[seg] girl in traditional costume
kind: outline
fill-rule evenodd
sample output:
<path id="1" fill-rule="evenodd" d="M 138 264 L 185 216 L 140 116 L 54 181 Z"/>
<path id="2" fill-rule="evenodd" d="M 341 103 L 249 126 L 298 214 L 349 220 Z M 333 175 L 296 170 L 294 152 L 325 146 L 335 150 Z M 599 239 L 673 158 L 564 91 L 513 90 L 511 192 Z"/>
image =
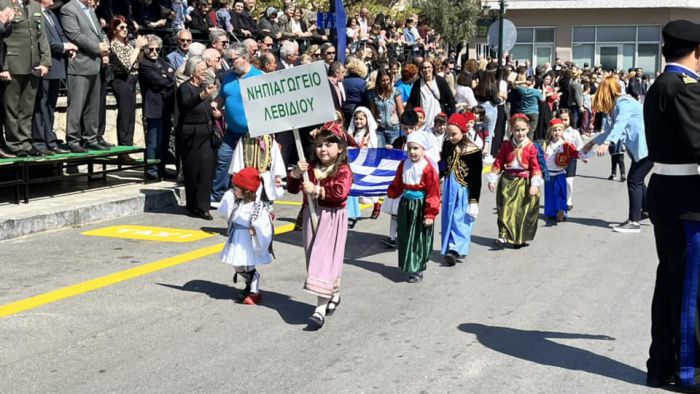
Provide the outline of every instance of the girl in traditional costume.
<path id="1" fill-rule="evenodd" d="M 577 130 L 570 125 L 571 114 L 569 109 L 562 108 L 557 111 L 557 118 L 561 120 L 564 126 L 563 139 L 572 144 L 578 152 L 583 148 L 584 144 L 581 136 L 578 130 Z M 574 181 L 577 169 L 577 159 L 572 157 L 566 169 L 567 204 L 567 209 L 570 210 L 573 208 L 573 199 Z"/>
<path id="2" fill-rule="evenodd" d="M 282 197 L 284 193 L 282 186 L 282 179 L 286 174 L 286 170 L 280 150 L 279 146 L 276 142 L 273 135 L 267 135 L 256 137 L 251 137 L 247 134 L 239 140 L 234 151 L 233 156 L 229 170 L 230 174 L 234 175 L 245 168 L 252 167 L 257 169 L 261 176 L 262 181 L 261 186 L 256 192 L 257 198 L 268 205 L 275 200 Z"/>
<path id="3" fill-rule="evenodd" d="M 529 129 L 529 118 L 523 114 L 517 113 L 510 118 L 511 141 L 503 144 L 488 176 L 489 190 L 497 193 L 498 226 L 499 234 L 496 242 L 498 246 L 503 247 L 509 244 L 516 248 L 524 246 L 526 242 L 532 240 L 536 234 L 539 205 L 539 190 L 543 183 L 542 171 L 538 159 L 538 151 L 536 147 L 527 137 Z"/>
<path id="4" fill-rule="evenodd" d="M 228 219 L 229 236 L 221 256 L 221 261 L 233 266 L 235 270 L 234 279 L 235 284 L 239 275 L 245 279 L 245 289 L 238 300 L 244 304 L 255 305 L 260 303 L 261 297 L 259 288 L 260 274 L 257 269 L 258 266 L 267 264 L 272 261 L 271 244 L 274 231 L 271 217 L 266 204 L 262 203 L 256 196 L 261 184 L 260 174 L 255 167 L 247 167 L 237 172 L 232 178 L 232 190 L 224 194 L 217 213 Z"/>
<path id="5" fill-rule="evenodd" d="M 545 180 L 545 199 L 544 210 L 545 216 L 551 219 L 555 219 L 559 222 L 566 220 L 568 210 L 567 201 L 567 168 L 570 162 L 578 157 L 578 152 L 575 146 L 563 138 L 565 126 L 561 119 L 554 118 L 548 123 L 548 133 L 543 147 L 545 160 L 549 176 Z"/>
<path id="6" fill-rule="evenodd" d="M 392 145 L 387 145 L 387 148 L 391 148 L 405 151 L 407 142 L 407 136 L 418 131 L 417 127 L 419 119 L 417 112 L 411 109 L 406 109 L 400 117 L 401 130 L 405 134 L 395 139 Z M 400 198 L 391 198 L 387 196 L 382 206 L 382 210 L 391 216 L 390 220 L 389 237 L 383 241 L 388 247 L 393 248 L 397 247 L 396 241 L 398 225 L 397 216 Z"/>
<path id="7" fill-rule="evenodd" d="M 348 222 L 346 204 L 353 180 L 353 174 L 347 162 L 347 139 L 342 127 L 336 123 L 330 122 L 323 126 L 315 138 L 314 155 L 309 164 L 301 159 L 295 169 L 291 171 L 288 177 L 288 191 L 293 194 L 304 191 L 303 220 L 303 234 L 307 266 L 307 274 L 304 289 L 317 296 L 317 305 L 313 314 L 308 321 L 311 328 L 319 328 L 323 326 L 326 316 L 333 314 L 340 303 L 340 284 L 347 233 Z M 318 223 L 313 224 L 308 205 L 308 198 L 315 200 Z M 309 181 L 305 183 L 302 179 L 304 172 L 308 173 Z"/>
<path id="8" fill-rule="evenodd" d="M 413 283 L 421 281 L 433 248 L 433 222 L 439 212 L 440 204 L 440 195 L 438 174 L 434 166 L 429 163 L 425 156 L 426 151 L 430 148 L 430 137 L 424 132 L 414 132 L 407 136 L 408 158 L 399 164 L 396 175 L 388 190 L 388 198 L 400 198 L 397 216 L 398 222 L 398 236 L 399 266 L 404 273 L 408 274 L 408 282 Z"/>
<path id="9" fill-rule="evenodd" d="M 456 262 L 461 261 L 469 252 L 472 228 L 479 212 L 478 205 L 481 189 L 481 177 L 483 165 L 481 149 L 468 138 L 469 125 L 473 120 L 473 114 L 469 113 L 462 114 L 456 113 L 450 116 L 447 122 L 447 132 L 448 139 L 443 145 L 440 164 L 440 174 L 443 179 L 442 218 L 442 244 L 441 251 L 447 265 L 453 266 Z"/>
<path id="10" fill-rule="evenodd" d="M 378 140 L 376 131 L 378 126 L 371 112 L 367 107 L 360 106 L 355 109 L 353 114 L 353 118 L 348 128 L 348 134 L 354 138 L 357 148 L 361 149 L 366 148 L 378 148 Z M 349 227 L 353 228 L 361 215 L 360 202 L 360 198 L 352 196 L 348 198 L 347 204 Z M 375 205 L 370 218 L 375 219 L 380 215 L 381 205 L 377 197 L 369 199 Z"/>

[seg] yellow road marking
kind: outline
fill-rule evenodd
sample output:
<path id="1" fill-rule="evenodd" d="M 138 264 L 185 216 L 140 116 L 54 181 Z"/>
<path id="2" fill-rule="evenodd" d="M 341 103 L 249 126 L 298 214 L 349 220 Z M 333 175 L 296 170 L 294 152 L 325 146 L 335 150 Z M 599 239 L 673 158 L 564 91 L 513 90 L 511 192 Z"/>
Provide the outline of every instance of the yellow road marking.
<path id="1" fill-rule="evenodd" d="M 213 245 L 175 256 L 149 263 L 136 267 L 104 276 L 21 300 L 8 304 L 0 306 L 0 318 L 15 314 L 82 294 L 168 268 L 189 262 L 218 253 L 223 249 L 224 243 Z M 294 230 L 294 223 L 278 226 L 275 230 L 275 234 L 282 234 Z"/>
<path id="2" fill-rule="evenodd" d="M 143 240 L 178 243 L 192 242 L 216 236 L 215 233 L 206 232 L 199 230 L 180 229 L 132 225 L 118 225 L 87 231 L 80 235 Z"/>
<path id="3" fill-rule="evenodd" d="M 274 205 L 278 205 L 276 204 L 282 205 L 286 205 L 301 206 L 303 202 L 299 201 L 286 201 L 276 200 L 275 202 L 274 200 Z"/>

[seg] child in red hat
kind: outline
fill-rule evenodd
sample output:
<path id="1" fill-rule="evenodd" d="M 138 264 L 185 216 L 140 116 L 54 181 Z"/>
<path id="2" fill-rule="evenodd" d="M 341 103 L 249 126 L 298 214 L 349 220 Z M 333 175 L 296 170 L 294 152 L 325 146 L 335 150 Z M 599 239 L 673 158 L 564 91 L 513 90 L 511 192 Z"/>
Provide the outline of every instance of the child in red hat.
<path id="1" fill-rule="evenodd" d="M 560 119 L 555 118 L 550 121 L 548 127 L 548 133 L 543 146 L 545 160 L 549 176 L 545 180 L 545 201 L 544 208 L 545 216 L 558 222 L 562 222 L 566 219 L 568 210 L 567 203 L 567 186 L 566 179 L 567 175 L 566 170 L 571 160 L 578 158 L 578 152 L 575 145 L 565 140 L 563 137 L 565 126 L 564 122 Z"/>
<path id="2" fill-rule="evenodd" d="M 481 190 L 481 181 L 483 164 L 482 159 L 482 150 L 469 137 L 468 133 L 473 130 L 473 123 L 474 117 L 472 113 L 456 113 L 451 115 L 447 121 L 447 138 L 442 149 L 440 165 L 440 175 L 443 179 L 442 220 L 442 243 L 441 252 L 447 265 L 452 266 L 457 262 L 461 262 L 468 254 L 471 241 L 471 234 L 473 226 L 479 211 L 478 206 Z"/>
<path id="3" fill-rule="evenodd" d="M 224 195 L 233 197 L 224 198 L 217 212 L 228 219 L 229 236 L 221 256 L 222 262 L 232 265 L 235 269 L 234 282 L 235 284 L 239 275 L 245 279 L 245 289 L 238 300 L 244 304 L 255 305 L 260 303 L 261 297 L 259 287 L 260 275 L 256 267 L 272 262 L 271 245 L 274 229 L 268 207 L 255 196 L 261 184 L 260 172 L 255 167 L 246 167 L 235 174 L 232 178 L 232 193 Z"/>

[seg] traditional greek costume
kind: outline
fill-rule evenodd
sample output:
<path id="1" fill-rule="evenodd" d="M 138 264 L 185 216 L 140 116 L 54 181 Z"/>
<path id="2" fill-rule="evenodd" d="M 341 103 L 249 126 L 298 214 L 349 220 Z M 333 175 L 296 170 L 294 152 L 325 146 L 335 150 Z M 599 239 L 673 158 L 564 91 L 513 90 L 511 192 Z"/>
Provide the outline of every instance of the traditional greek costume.
<path id="1" fill-rule="evenodd" d="M 441 253 L 445 256 L 448 252 L 452 252 L 458 256 L 466 256 L 469 252 L 472 228 L 478 211 L 478 205 L 481 189 L 481 183 L 483 165 L 482 152 L 475 144 L 470 143 L 462 150 L 456 145 L 446 140 L 442 148 L 442 159 L 440 165 L 443 182 L 442 205 L 442 240 Z"/>
<path id="2" fill-rule="evenodd" d="M 284 196 L 284 189 L 280 186 L 276 186 L 275 177 L 285 178 L 286 174 L 285 164 L 282 157 L 279 146 L 271 135 L 266 135 L 258 137 L 250 137 L 246 135 L 239 140 L 234 151 L 233 156 L 229 170 L 229 174 L 235 174 L 247 167 L 254 167 L 259 171 L 262 181 L 261 185 L 256 193 L 258 200 L 265 202 L 273 201 Z"/>
<path id="3" fill-rule="evenodd" d="M 388 190 L 388 197 L 393 198 L 400 198 L 397 217 L 398 221 L 398 234 L 399 266 L 404 273 L 412 274 L 424 271 L 433 249 L 433 226 L 424 226 L 424 219 L 434 219 L 439 212 L 440 202 L 439 179 L 434 166 L 429 164 L 428 160 L 423 158 L 415 163 L 409 159 L 405 160 L 399 165 L 395 178 Z"/>
<path id="4" fill-rule="evenodd" d="M 563 138 L 556 142 L 551 142 L 545 145 L 544 152 L 545 159 L 549 175 L 549 179 L 545 179 L 545 199 L 544 210 L 545 216 L 552 218 L 556 217 L 562 211 L 565 218 L 568 211 L 567 201 L 568 197 L 567 184 L 567 168 L 572 160 L 575 160 L 578 156 L 578 151 L 572 143 L 566 142 Z"/>
<path id="5" fill-rule="evenodd" d="M 316 231 L 312 230 L 311 218 L 308 207 L 308 195 L 304 194 L 303 213 L 303 234 L 307 266 L 307 276 L 304 287 L 305 290 L 318 296 L 328 298 L 339 291 L 347 234 L 348 220 L 346 208 L 346 203 L 353 179 L 352 171 L 347 164 L 340 164 L 336 170 L 335 164 L 325 169 L 312 163 L 308 171 L 309 180 L 320 187 L 320 193 L 316 203 L 316 210 L 318 221 Z M 296 194 L 303 191 L 302 180 L 289 176 L 287 187 L 289 193 Z"/>
<path id="6" fill-rule="evenodd" d="M 530 197 L 529 190 L 531 186 L 541 187 L 543 184 L 542 173 L 537 156 L 538 152 L 536 147 L 528 138 L 518 145 L 512 140 L 503 144 L 492 166 L 492 170 L 488 177 L 490 183 L 498 182 L 497 193 L 498 225 L 499 237 L 514 245 L 521 245 L 528 241 L 534 239 L 536 233 L 539 207 L 539 193 Z"/>

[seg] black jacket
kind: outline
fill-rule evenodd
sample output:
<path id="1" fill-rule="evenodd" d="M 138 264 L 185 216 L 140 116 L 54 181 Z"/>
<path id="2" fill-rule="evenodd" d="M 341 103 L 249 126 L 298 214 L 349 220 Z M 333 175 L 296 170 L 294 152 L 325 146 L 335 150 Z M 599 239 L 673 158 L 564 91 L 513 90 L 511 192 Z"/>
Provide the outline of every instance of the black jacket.
<path id="1" fill-rule="evenodd" d="M 174 72 L 164 60 L 160 59 L 153 61 L 149 59 L 143 59 L 139 65 L 139 82 L 143 103 L 144 110 L 143 110 L 145 118 L 158 118 L 165 119 L 170 117 L 174 104 L 174 97 L 175 81 Z"/>
<path id="2" fill-rule="evenodd" d="M 448 116 L 455 112 L 456 102 L 449 86 L 445 79 L 439 76 L 435 76 L 435 80 L 439 91 L 441 111 L 448 115 Z M 410 108 L 422 107 L 420 89 L 422 79 L 418 79 L 413 85 L 407 103 Z"/>

